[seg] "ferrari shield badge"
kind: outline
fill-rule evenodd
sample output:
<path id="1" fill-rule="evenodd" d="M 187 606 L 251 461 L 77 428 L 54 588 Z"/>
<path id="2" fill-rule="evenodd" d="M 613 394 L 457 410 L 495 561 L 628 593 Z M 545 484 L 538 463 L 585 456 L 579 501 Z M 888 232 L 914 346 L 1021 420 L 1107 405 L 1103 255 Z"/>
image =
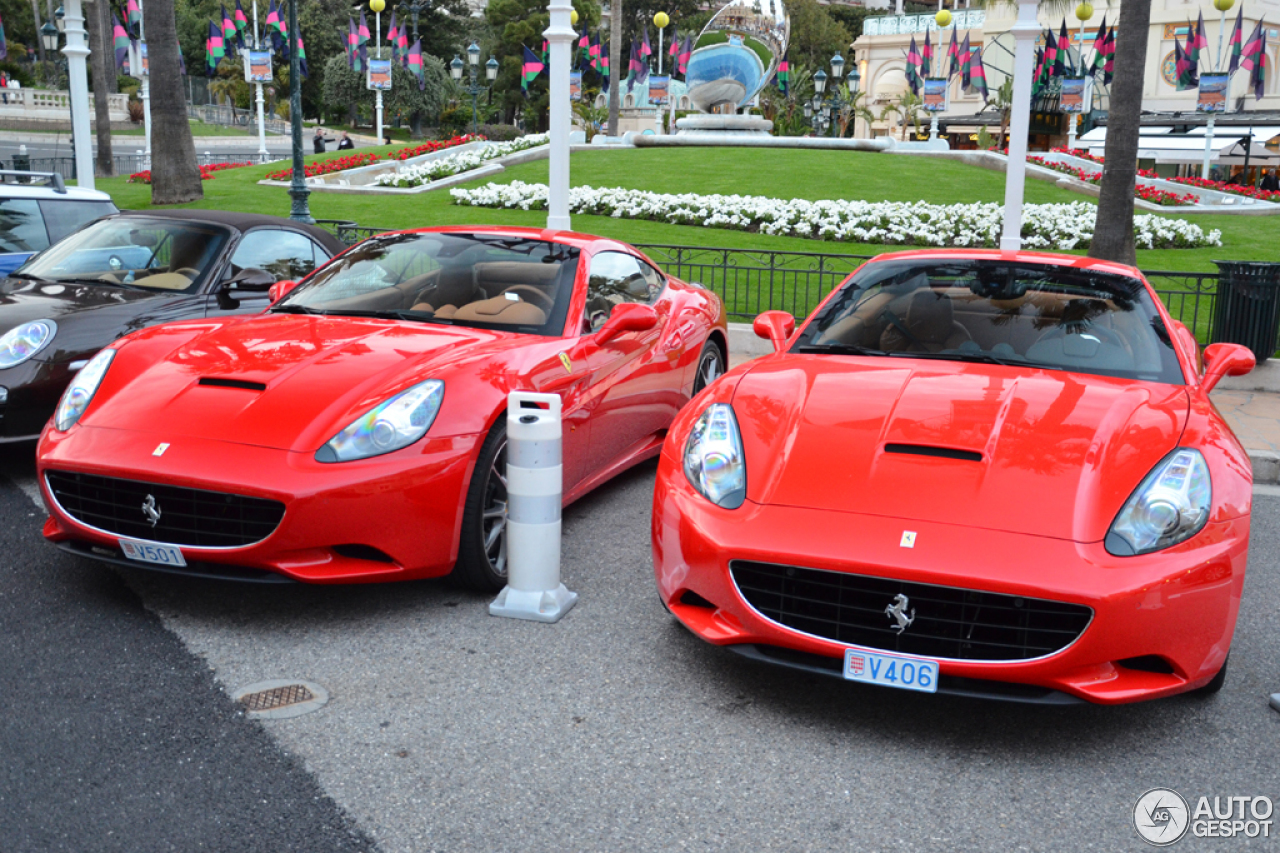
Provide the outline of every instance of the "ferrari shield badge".
<path id="1" fill-rule="evenodd" d="M 907 548 L 914 548 L 917 534 L 915 531 L 903 531 L 900 543 L 900 547 Z"/>
<path id="2" fill-rule="evenodd" d="M 153 456 L 159 457 L 163 455 L 170 445 L 167 443 L 162 442 L 157 446 L 153 452 Z"/>
<path id="3" fill-rule="evenodd" d="M 564 352 L 559 354 L 559 359 L 566 372 L 572 372 L 572 363 L 568 354 Z"/>

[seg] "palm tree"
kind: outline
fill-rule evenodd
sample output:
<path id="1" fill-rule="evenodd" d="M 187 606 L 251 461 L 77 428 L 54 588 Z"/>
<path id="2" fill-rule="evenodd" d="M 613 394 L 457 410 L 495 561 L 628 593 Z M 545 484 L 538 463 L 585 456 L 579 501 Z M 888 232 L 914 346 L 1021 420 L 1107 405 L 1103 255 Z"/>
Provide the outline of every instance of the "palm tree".
<path id="1" fill-rule="evenodd" d="M 902 93 L 899 99 L 900 114 L 904 117 L 902 140 L 906 141 L 906 127 L 908 118 L 914 124 L 916 136 L 919 136 L 921 131 L 921 123 L 919 111 L 923 104 L 923 98 L 908 90 Z"/>
<path id="2" fill-rule="evenodd" d="M 867 123 L 868 129 L 877 116 L 863 101 L 868 93 L 864 91 L 853 92 L 848 82 L 841 84 L 839 88 L 839 96 L 842 106 L 837 116 L 838 135 L 842 137 L 849 136 L 856 136 L 856 129 L 851 132 L 851 128 L 856 128 L 856 119 L 861 118 Z"/>
<path id="3" fill-rule="evenodd" d="M 903 135 L 905 141 L 905 131 L 906 121 L 905 114 L 899 103 L 889 102 L 882 107 L 877 116 L 877 120 L 884 121 L 888 125 L 890 116 L 897 116 L 902 119 Z M 893 132 L 886 126 L 887 135 L 891 136 Z"/>
<path id="4" fill-rule="evenodd" d="M 1103 170 L 1093 238 L 1088 254 L 1091 257 L 1131 264 L 1137 263 L 1133 227 L 1135 182 L 1140 130 L 1140 121 L 1150 15 L 1151 0 L 1124 0 L 1120 10 L 1115 58 L 1114 79 L 1111 88 Z"/>
<path id="5" fill-rule="evenodd" d="M 1010 75 L 996 90 L 989 104 L 1000 111 L 1001 118 L 1000 131 L 997 140 L 997 148 L 1004 149 L 1008 144 L 1006 137 L 1010 118 L 1012 103 L 1013 80 Z"/>
<path id="6" fill-rule="evenodd" d="M 103 0 L 85 5 L 86 28 L 90 41 L 92 82 L 95 111 L 96 167 L 97 174 L 104 177 L 115 176 L 108 94 L 116 90 L 116 73 L 111 55 L 112 45 L 111 5 Z"/>
<path id="7" fill-rule="evenodd" d="M 151 2 L 144 5 L 144 24 L 148 39 L 152 125 L 152 204 L 184 203 L 202 198 L 201 178 L 189 124 L 182 78 L 179 72 L 178 49 L 174 3 Z"/>

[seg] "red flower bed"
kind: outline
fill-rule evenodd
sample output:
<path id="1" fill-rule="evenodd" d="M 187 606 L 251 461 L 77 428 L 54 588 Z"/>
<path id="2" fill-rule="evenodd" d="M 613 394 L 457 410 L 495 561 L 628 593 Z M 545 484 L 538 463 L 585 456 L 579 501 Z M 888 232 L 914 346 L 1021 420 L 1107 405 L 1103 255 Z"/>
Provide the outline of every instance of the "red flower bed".
<path id="1" fill-rule="evenodd" d="M 386 157 L 397 160 L 404 160 L 420 155 L 464 144 L 468 142 L 486 139 L 484 136 L 466 134 L 439 141 L 431 141 L 390 152 L 385 155 L 374 153 L 359 153 L 333 159 L 309 163 L 304 166 L 304 175 L 309 178 L 333 173 L 372 164 Z M 272 172 L 266 176 L 268 180 L 290 180 L 292 176 L 292 168 Z"/>
<path id="2" fill-rule="evenodd" d="M 304 165 L 304 175 L 309 178 L 372 164 L 381 159 L 381 155 L 374 153 L 360 153 Z M 266 177 L 270 180 L 289 180 L 292 176 L 292 168 L 271 172 Z"/>
<path id="3" fill-rule="evenodd" d="M 1194 193 L 1179 194 L 1136 183 L 1134 191 L 1135 196 L 1146 201 L 1166 206 L 1182 206 L 1198 204 L 1200 200 Z M 1047 168 L 1067 174 L 1087 183 L 1100 184 L 1102 179 L 1102 172 L 1091 172 L 1059 162 L 1051 162 L 1042 157 L 1032 155 L 1028 155 L 1027 160 Z M 1140 170 L 1139 174 L 1145 177 L 1156 177 L 1155 173 L 1149 170 Z"/>
<path id="4" fill-rule="evenodd" d="M 251 162 L 225 162 L 198 166 L 202 180 L 211 180 L 214 172 L 228 169 L 244 167 L 255 165 Z M 151 170 L 147 170 L 129 175 L 127 182 L 151 184 Z"/>
<path id="5" fill-rule="evenodd" d="M 1051 149 L 1053 153 L 1059 153 L 1102 164 L 1105 159 L 1094 155 L 1083 149 L 1071 149 L 1064 147 Z"/>
<path id="6" fill-rule="evenodd" d="M 1266 201 L 1280 202 L 1280 192 L 1262 190 L 1246 185 L 1239 185 L 1193 177 L 1185 178 L 1169 178 L 1168 180 L 1178 183 L 1205 188 Z"/>
<path id="7" fill-rule="evenodd" d="M 387 155 L 389 158 L 403 161 L 413 157 L 461 145 L 475 141 L 482 141 L 487 138 L 482 135 L 463 134 L 446 140 L 430 141 L 417 145 L 408 147 L 391 152 Z"/>

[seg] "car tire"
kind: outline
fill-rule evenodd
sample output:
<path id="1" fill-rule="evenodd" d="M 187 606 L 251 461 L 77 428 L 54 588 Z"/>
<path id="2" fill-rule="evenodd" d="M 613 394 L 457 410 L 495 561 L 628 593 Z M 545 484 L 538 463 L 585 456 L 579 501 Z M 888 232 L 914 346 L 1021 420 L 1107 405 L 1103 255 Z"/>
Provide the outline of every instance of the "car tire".
<path id="1" fill-rule="evenodd" d="M 458 586 L 478 592 L 493 593 L 500 591 L 507 583 L 507 497 L 505 472 L 507 439 L 505 412 L 490 431 L 481 448 L 466 496 L 457 560 L 451 578 Z"/>
<path id="2" fill-rule="evenodd" d="M 705 343 L 699 356 L 692 393 L 694 397 L 725 372 L 724 357 L 714 340 L 708 339 Z"/>
<path id="3" fill-rule="evenodd" d="M 1203 686 L 1192 691 L 1193 695 L 1208 697 L 1220 692 L 1225 683 L 1225 679 L 1227 674 L 1229 661 L 1229 653 L 1218 673 L 1207 683 Z"/>

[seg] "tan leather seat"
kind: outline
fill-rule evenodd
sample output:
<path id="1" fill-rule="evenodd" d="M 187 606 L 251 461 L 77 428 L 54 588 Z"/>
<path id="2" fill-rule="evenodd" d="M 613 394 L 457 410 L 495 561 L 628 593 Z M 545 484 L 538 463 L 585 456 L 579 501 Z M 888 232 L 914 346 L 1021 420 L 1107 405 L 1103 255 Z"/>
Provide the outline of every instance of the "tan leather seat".
<path id="1" fill-rule="evenodd" d="M 903 316 L 896 318 L 897 322 L 890 322 L 880 336 L 880 349 L 892 352 L 928 352 L 933 353 L 954 349 L 971 339 L 967 330 L 954 320 L 951 299 L 945 294 L 922 288 L 912 293 Z"/>
<path id="2" fill-rule="evenodd" d="M 518 325 L 543 325 L 546 321 L 546 314 L 542 309 L 527 302 L 512 300 L 500 296 L 460 306 L 453 315 L 453 319 L 469 321 Z M 435 315 L 440 317 L 440 311 Z"/>

